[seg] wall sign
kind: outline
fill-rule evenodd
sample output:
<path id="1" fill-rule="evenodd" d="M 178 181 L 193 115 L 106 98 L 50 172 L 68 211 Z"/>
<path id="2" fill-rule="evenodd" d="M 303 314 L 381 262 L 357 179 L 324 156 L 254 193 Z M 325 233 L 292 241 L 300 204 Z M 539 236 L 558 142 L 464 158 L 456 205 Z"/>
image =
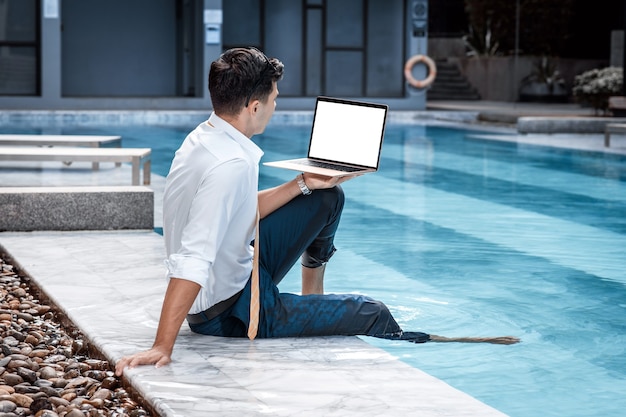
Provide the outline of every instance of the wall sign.
<path id="1" fill-rule="evenodd" d="M 43 7 L 43 16 L 44 18 L 55 19 L 59 18 L 59 4 L 58 0 L 44 0 Z"/>

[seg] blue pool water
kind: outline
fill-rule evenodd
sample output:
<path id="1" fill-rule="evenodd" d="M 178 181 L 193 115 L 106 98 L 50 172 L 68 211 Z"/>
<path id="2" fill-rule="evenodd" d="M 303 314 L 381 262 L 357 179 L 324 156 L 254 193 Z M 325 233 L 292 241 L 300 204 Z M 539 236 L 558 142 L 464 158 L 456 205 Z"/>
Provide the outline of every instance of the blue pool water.
<path id="1" fill-rule="evenodd" d="M 513 335 L 522 338 L 522 344 L 511 346 L 433 343 L 418 345 L 364 338 L 371 343 L 513 417 L 550 416 L 586 417 L 623 415 L 626 402 L 626 157 L 486 140 L 476 136 L 478 132 L 439 126 L 390 126 L 386 134 L 380 171 L 345 183 L 347 201 L 336 243 L 339 250 L 327 268 L 326 291 L 365 293 L 386 302 L 404 328 L 449 336 Z M 63 133 L 122 134 L 125 147 L 152 147 L 154 174 L 166 175 L 173 153 L 192 126 L 179 128 L 131 127 L 64 129 Z M 264 161 L 306 154 L 308 127 L 271 125 L 265 134 L 254 139 L 265 151 Z M 263 189 L 294 177 L 294 173 L 262 166 L 260 182 Z M 295 268 L 281 286 L 282 291 L 299 292 L 299 271 Z"/>

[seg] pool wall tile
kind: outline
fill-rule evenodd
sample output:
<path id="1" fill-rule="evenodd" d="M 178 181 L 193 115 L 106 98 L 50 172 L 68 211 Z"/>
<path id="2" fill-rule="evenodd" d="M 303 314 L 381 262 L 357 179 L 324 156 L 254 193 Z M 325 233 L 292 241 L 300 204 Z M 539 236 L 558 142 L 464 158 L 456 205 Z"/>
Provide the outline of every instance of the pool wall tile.
<path id="1" fill-rule="evenodd" d="M 204 111 L 191 110 L 187 111 L 47 111 L 43 110 L 29 111 L 5 111 L 0 114 L 0 126 L 34 126 L 43 127 L 68 126 L 111 126 L 134 125 L 156 125 L 169 126 L 196 125 L 207 119 L 211 109 Z M 476 120 L 477 112 L 414 111 L 390 111 L 388 115 L 388 123 L 408 124 L 422 122 L 426 120 L 443 120 L 461 122 L 466 122 Z M 276 111 L 271 121 L 272 125 L 311 125 L 313 118 L 313 111 Z"/>

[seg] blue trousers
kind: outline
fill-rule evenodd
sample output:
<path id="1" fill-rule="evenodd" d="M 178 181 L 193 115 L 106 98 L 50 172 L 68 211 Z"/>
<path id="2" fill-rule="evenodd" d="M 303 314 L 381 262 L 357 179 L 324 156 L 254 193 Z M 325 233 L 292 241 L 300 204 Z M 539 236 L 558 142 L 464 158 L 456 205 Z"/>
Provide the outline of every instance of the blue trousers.
<path id="1" fill-rule="evenodd" d="M 300 257 L 304 266 L 319 267 L 329 260 L 335 251 L 334 241 L 344 204 L 343 190 L 338 186 L 331 189 L 313 191 L 311 195 L 298 197 L 260 221 L 260 244 L 259 270 L 261 311 L 257 338 L 340 335 L 366 335 L 393 339 L 404 338 L 402 330 L 383 303 L 362 295 L 299 295 L 279 292 L 277 286 Z M 219 316 L 205 322 L 190 324 L 191 329 L 197 333 L 220 336 L 246 337 L 249 320 L 250 286 L 249 280 L 238 300 Z"/>

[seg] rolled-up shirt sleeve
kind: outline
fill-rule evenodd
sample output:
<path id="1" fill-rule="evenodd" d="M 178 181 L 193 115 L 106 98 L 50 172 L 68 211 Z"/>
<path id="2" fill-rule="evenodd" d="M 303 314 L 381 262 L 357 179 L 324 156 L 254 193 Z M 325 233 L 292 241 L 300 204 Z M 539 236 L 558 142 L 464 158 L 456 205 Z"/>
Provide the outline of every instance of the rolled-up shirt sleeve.
<path id="1" fill-rule="evenodd" d="M 206 260 L 195 257 L 177 254 L 172 254 L 165 262 L 168 278 L 181 278 L 196 282 L 201 286 L 205 286 L 206 282 L 207 271 L 210 269 L 210 263 Z"/>

